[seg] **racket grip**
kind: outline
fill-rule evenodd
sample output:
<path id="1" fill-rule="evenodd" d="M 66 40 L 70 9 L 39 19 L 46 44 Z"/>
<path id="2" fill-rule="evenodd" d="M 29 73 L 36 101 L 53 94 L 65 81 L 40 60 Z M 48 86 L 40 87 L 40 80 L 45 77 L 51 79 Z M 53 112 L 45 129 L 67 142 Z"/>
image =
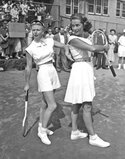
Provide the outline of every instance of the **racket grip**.
<path id="1" fill-rule="evenodd" d="M 28 101 L 28 91 L 27 89 L 25 97 L 25 101 Z"/>
<path id="2" fill-rule="evenodd" d="M 114 69 L 112 65 L 111 64 L 110 69 L 114 77 L 116 77 L 116 74 Z"/>

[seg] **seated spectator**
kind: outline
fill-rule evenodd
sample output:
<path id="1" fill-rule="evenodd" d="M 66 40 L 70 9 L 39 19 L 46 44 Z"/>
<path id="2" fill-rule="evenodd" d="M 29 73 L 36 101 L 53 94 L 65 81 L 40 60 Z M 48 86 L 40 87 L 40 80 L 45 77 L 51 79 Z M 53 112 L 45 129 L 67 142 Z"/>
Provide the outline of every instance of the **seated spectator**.
<path id="1" fill-rule="evenodd" d="M 12 20 L 11 18 L 12 22 L 18 22 L 19 18 L 19 12 L 16 4 L 15 3 L 12 7 L 11 11 L 10 12 L 11 17 L 12 15 Z"/>
<path id="2" fill-rule="evenodd" d="M 8 6 L 8 7 L 12 8 L 13 4 L 14 3 L 10 0 L 8 0 L 7 4 Z"/>
<path id="3" fill-rule="evenodd" d="M 23 0 L 20 6 L 21 10 L 21 17 L 20 22 L 25 22 L 26 17 L 27 17 L 28 10 L 28 6 L 26 2 L 26 1 Z"/>
<path id="4" fill-rule="evenodd" d="M 41 6 L 39 4 L 36 8 L 36 12 L 37 20 L 41 21 L 42 19 L 42 13 Z"/>
<path id="5" fill-rule="evenodd" d="M 2 7 L 5 12 L 7 11 L 7 7 L 8 7 L 7 3 L 3 0 L 2 3 Z"/>
<path id="6" fill-rule="evenodd" d="M 32 23 L 31 22 L 36 19 L 35 13 L 36 13 L 35 7 L 32 0 L 30 0 L 29 4 L 28 5 L 28 18 L 27 19 L 28 23 Z"/>

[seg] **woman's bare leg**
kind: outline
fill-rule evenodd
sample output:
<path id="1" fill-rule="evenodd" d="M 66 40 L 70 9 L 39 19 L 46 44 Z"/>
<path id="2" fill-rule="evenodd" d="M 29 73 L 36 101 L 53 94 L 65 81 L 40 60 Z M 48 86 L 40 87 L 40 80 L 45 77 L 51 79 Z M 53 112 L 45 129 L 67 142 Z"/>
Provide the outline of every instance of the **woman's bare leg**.
<path id="1" fill-rule="evenodd" d="M 52 113 L 55 109 L 57 105 L 56 104 L 53 91 L 49 91 L 47 92 L 43 92 L 43 97 L 45 100 L 47 107 L 42 106 L 40 114 L 40 122 L 42 123 L 39 123 L 38 131 L 38 135 L 43 143 L 47 145 L 50 145 L 51 143 L 51 142 L 48 137 L 47 134 L 51 135 L 53 134 L 53 132 L 49 130 L 47 128 L 48 122 L 50 118 Z M 49 133 L 51 132 L 51 134 Z"/>
<path id="2" fill-rule="evenodd" d="M 93 126 L 91 114 L 92 104 L 91 102 L 86 102 L 84 103 L 83 112 L 83 118 L 84 122 L 89 134 L 92 135 L 94 135 L 95 134 Z"/>
<path id="3" fill-rule="evenodd" d="M 56 109 L 57 105 L 55 99 L 53 91 L 49 91 L 47 92 L 43 92 L 43 95 L 47 104 L 48 107 L 47 108 L 44 113 L 43 120 L 43 128 L 47 128 L 47 125 L 51 116 L 52 112 Z"/>
<path id="4" fill-rule="evenodd" d="M 72 131 L 76 131 L 78 129 L 77 125 L 77 121 L 79 110 L 82 104 L 73 104 L 72 109 L 71 115 L 72 123 Z"/>

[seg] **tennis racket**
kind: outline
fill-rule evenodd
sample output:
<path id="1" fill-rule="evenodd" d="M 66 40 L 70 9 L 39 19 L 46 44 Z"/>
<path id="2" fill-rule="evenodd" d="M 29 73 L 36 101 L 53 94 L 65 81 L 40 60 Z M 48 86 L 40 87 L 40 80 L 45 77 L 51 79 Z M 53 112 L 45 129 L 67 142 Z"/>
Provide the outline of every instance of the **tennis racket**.
<path id="1" fill-rule="evenodd" d="M 22 124 L 23 132 L 23 136 L 25 137 L 27 133 L 26 131 L 28 126 L 28 118 L 27 114 L 28 108 L 28 91 L 26 91 L 25 100 L 25 107 L 24 116 Z"/>
<path id="2" fill-rule="evenodd" d="M 92 41 L 93 45 L 108 45 L 108 41 L 106 36 L 103 31 L 99 30 L 95 30 L 94 32 L 93 30 L 92 37 Z M 111 71 L 113 76 L 115 77 L 116 75 L 115 71 L 108 58 L 106 52 L 104 52 L 104 54 L 107 60 L 108 64 L 109 67 Z"/>

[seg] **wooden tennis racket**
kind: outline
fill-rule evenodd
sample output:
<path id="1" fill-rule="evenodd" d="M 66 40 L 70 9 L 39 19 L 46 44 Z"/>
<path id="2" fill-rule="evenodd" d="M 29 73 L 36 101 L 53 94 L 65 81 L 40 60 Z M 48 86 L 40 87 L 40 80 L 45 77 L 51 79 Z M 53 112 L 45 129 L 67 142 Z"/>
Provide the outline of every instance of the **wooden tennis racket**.
<path id="1" fill-rule="evenodd" d="M 108 45 L 108 41 L 106 36 L 103 31 L 99 30 L 95 30 L 94 32 L 93 30 L 92 37 L 92 41 L 93 45 Z M 111 71 L 113 76 L 115 77 L 116 75 L 115 71 L 107 56 L 106 52 L 104 52 L 104 54 L 107 60 L 108 64 L 109 67 Z"/>
<path id="2" fill-rule="evenodd" d="M 28 108 L 28 91 L 26 91 L 25 100 L 25 108 L 23 122 L 22 122 L 23 136 L 25 137 L 27 133 L 26 131 L 28 126 L 28 118 L 27 114 Z"/>

